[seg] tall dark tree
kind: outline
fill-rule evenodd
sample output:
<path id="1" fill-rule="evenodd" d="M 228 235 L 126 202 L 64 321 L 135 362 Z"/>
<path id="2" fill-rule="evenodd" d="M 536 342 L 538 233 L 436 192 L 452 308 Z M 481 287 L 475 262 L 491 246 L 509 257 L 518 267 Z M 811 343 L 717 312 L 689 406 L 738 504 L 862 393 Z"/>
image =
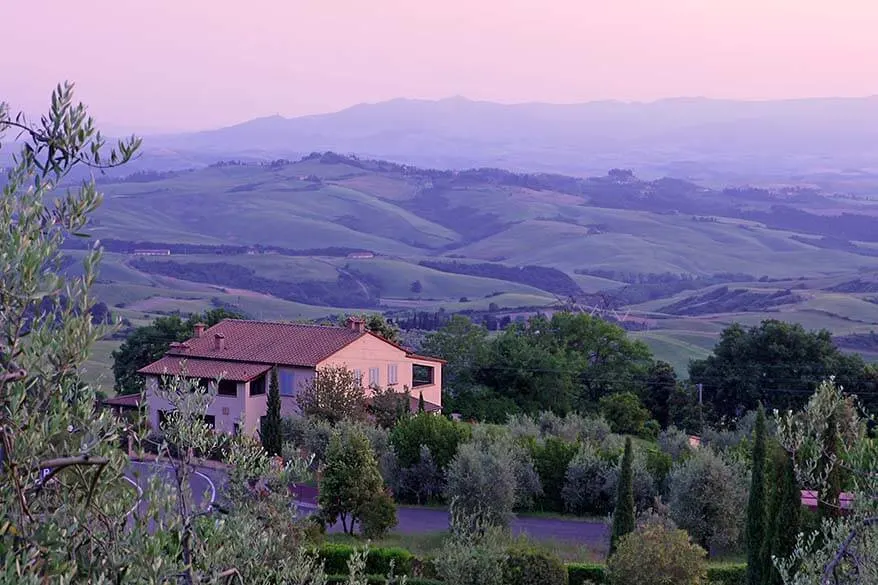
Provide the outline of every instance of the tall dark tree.
<path id="1" fill-rule="evenodd" d="M 778 446 L 774 459 L 773 489 L 768 518 L 768 531 L 764 545 L 762 567 L 763 582 L 767 585 L 783 585 L 783 580 L 771 557 L 782 558 L 789 558 L 794 550 L 801 527 L 801 490 L 795 475 L 795 464 L 792 456 Z"/>
<path id="2" fill-rule="evenodd" d="M 766 534 L 766 480 L 765 476 L 766 454 L 766 424 L 764 407 L 760 404 L 758 408 L 754 432 L 754 443 L 752 453 L 752 464 L 751 483 L 747 511 L 746 538 L 747 560 L 747 585 L 763 585 L 763 572 L 762 555 L 764 550 Z"/>
<path id="3" fill-rule="evenodd" d="M 695 383 L 703 383 L 712 403 L 714 415 L 734 417 L 757 406 L 760 401 L 769 408 L 784 410 L 801 408 L 809 396 L 823 380 L 833 374 L 845 389 L 855 393 L 869 388 L 872 381 L 864 361 L 857 355 L 844 354 L 834 345 L 830 331 L 807 331 L 801 325 L 766 319 L 758 327 L 746 328 L 736 323 L 724 330 L 713 354 L 702 360 L 692 361 L 689 369 L 690 379 Z"/>
<path id="4" fill-rule="evenodd" d="M 610 555 L 614 552 L 621 538 L 635 529 L 635 506 L 633 488 L 633 453 L 631 437 L 626 437 L 625 448 L 621 464 L 621 468 L 617 491 L 616 506 L 614 511 L 610 551 Z"/>
<path id="5" fill-rule="evenodd" d="M 649 369 L 641 398 L 643 403 L 650 411 L 654 419 L 658 421 L 662 428 L 666 428 L 670 423 L 670 405 L 672 396 L 677 386 L 677 379 L 675 371 L 671 365 L 663 361 L 656 361 Z"/>
<path id="6" fill-rule="evenodd" d="M 423 391 L 419 393 L 418 406 L 418 413 L 422 413 L 425 412 L 425 403 L 423 395 Z"/>
<path id="7" fill-rule="evenodd" d="M 267 412 L 261 428 L 260 436 L 263 447 L 270 455 L 281 455 L 282 449 L 282 433 L 281 408 L 277 368 L 272 368 L 269 390 L 267 398 Z"/>
<path id="8" fill-rule="evenodd" d="M 827 470 L 825 486 L 818 497 L 818 511 L 821 519 L 835 518 L 841 515 L 841 505 L 840 498 L 842 490 L 842 482 L 840 466 L 833 460 L 840 456 L 838 420 L 838 411 L 833 411 L 828 418 L 822 442 L 824 446 L 824 451 L 820 460 L 823 468 Z"/>
<path id="9" fill-rule="evenodd" d="M 698 403 L 697 395 L 697 391 L 691 384 L 680 382 L 677 386 L 669 398 L 668 407 L 669 419 L 669 423 L 692 434 L 700 434 L 702 417 L 701 407 Z"/>

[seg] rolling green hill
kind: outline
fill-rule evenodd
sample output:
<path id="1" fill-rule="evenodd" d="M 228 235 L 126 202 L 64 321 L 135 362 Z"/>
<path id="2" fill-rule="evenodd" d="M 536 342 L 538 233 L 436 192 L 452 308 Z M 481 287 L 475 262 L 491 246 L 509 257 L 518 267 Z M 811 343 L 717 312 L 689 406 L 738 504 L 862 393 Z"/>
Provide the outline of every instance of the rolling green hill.
<path id="1" fill-rule="evenodd" d="M 87 230 L 109 246 L 96 292 L 116 314 L 135 323 L 172 311 L 191 312 L 211 306 L 232 306 L 256 318 L 285 319 L 314 318 L 342 311 L 493 311 L 499 316 L 521 314 L 520 307 L 553 309 L 568 300 L 549 284 L 564 281 L 580 305 L 611 305 L 654 351 L 680 369 L 709 350 L 723 326 L 734 321 L 752 324 L 764 318 L 780 318 L 845 334 L 867 332 L 878 326 L 878 304 L 869 300 L 870 287 L 859 280 L 878 272 L 878 219 L 863 201 L 830 198 L 811 190 L 708 189 L 679 180 L 641 181 L 628 171 L 612 170 L 607 176 L 588 179 L 545 174 L 523 175 L 498 170 L 436 171 L 325 153 L 303 159 L 262 164 L 221 163 L 197 170 L 139 174 L 128 178 L 102 180 L 105 201 Z M 554 268 L 559 278 L 516 277 L 515 266 Z M 168 248 L 170 256 L 135 256 L 138 248 Z M 463 274 L 445 270 L 451 262 L 481 266 Z M 720 287 L 728 287 L 721 303 L 712 297 Z"/>

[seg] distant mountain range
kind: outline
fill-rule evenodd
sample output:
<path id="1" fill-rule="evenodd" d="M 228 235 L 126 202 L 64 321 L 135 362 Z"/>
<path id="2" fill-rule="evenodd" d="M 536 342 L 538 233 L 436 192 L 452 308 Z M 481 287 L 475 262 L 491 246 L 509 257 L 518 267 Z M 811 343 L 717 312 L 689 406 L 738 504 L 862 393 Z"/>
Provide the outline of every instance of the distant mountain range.
<path id="1" fill-rule="evenodd" d="M 339 112 L 293 118 L 267 117 L 224 128 L 185 134 L 148 136 L 144 158 L 138 166 L 158 169 L 197 166 L 220 159 L 260 160 L 282 158 L 294 159 L 311 152 L 330 150 L 433 168 L 495 167 L 519 171 L 536 171 L 591 175 L 614 167 L 634 169 L 642 177 L 674 176 L 707 182 L 821 182 L 822 177 L 851 175 L 878 179 L 878 96 L 863 98 L 833 98 L 751 102 L 694 98 L 667 99 L 650 103 L 596 102 L 566 105 L 534 103 L 505 105 L 456 97 L 437 101 L 402 99 L 354 106 Z"/>

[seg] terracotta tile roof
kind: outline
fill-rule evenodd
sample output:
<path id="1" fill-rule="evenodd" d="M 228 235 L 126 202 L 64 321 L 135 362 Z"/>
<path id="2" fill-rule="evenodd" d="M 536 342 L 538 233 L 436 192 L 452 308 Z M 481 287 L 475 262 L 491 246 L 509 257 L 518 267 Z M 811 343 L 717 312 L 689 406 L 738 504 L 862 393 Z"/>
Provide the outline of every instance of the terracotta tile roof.
<path id="1" fill-rule="evenodd" d="M 167 356 L 184 356 L 235 361 L 305 367 L 313 367 L 351 343 L 367 334 L 347 328 L 275 322 L 240 320 L 225 320 L 207 329 L 200 337 L 193 338 L 169 351 Z M 216 349 L 216 335 L 222 335 L 224 349 Z"/>
<path id="2" fill-rule="evenodd" d="M 436 362 L 438 363 L 445 364 L 447 363 L 447 361 L 439 358 L 427 356 L 422 355 L 406 351 L 406 357 L 416 360 Z"/>
<path id="3" fill-rule="evenodd" d="M 185 374 L 190 377 L 231 380 L 245 382 L 257 377 L 269 370 L 271 365 L 213 359 L 195 359 L 174 355 L 167 355 L 159 360 L 139 370 L 137 373 L 157 375 L 180 375 L 185 369 Z"/>
<path id="4" fill-rule="evenodd" d="M 139 394 L 133 394 L 121 395 L 106 399 L 102 401 L 102 404 L 107 406 L 126 407 L 134 408 L 139 406 L 143 395 Z"/>
<path id="5" fill-rule="evenodd" d="M 426 413 L 431 413 L 441 412 L 441 407 L 431 402 L 424 400 L 424 407 Z M 410 396 L 410 411 L 414 413 L 418 413 L 419 403 L 419 398 L 414 396 Z"/>
<path id="6" fill-rule="evenodd" d="M 442 411 L 441 406 L 425 400 L 425 412 L 432 413 L 437 413 Z M 419 397 L 409 396 L 409 411 L 412 413 L 417 413 L 419 405 Z M 370 396 L 365 399 L 365 404 L 370 407 L 374 399 Z"/>

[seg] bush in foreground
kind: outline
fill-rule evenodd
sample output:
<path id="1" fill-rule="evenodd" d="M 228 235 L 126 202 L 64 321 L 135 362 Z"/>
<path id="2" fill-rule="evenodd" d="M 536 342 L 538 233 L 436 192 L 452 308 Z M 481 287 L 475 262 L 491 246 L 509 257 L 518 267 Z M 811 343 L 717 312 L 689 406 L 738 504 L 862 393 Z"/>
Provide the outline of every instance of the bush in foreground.
<path id="1" fill-rule="evenodd" d="M 503 566 L 503 585 L 567 585 L 568 579 L 566 567 L 558 557 L 547 552 L 530 548 L 514 547 L 508 551 L 508 555 Z"/>
<path id="2" fill-rule="evenodd" d="M 660 523 L 649 523 L 640 527 L 620 540 L 615 552 L 608 562 L 609 582 L 613 585 L 703 585 L 707 583 L 707 572 L 706 551 L 691 542 L 685 531 L 677 529 L 670 529 Z"/>

